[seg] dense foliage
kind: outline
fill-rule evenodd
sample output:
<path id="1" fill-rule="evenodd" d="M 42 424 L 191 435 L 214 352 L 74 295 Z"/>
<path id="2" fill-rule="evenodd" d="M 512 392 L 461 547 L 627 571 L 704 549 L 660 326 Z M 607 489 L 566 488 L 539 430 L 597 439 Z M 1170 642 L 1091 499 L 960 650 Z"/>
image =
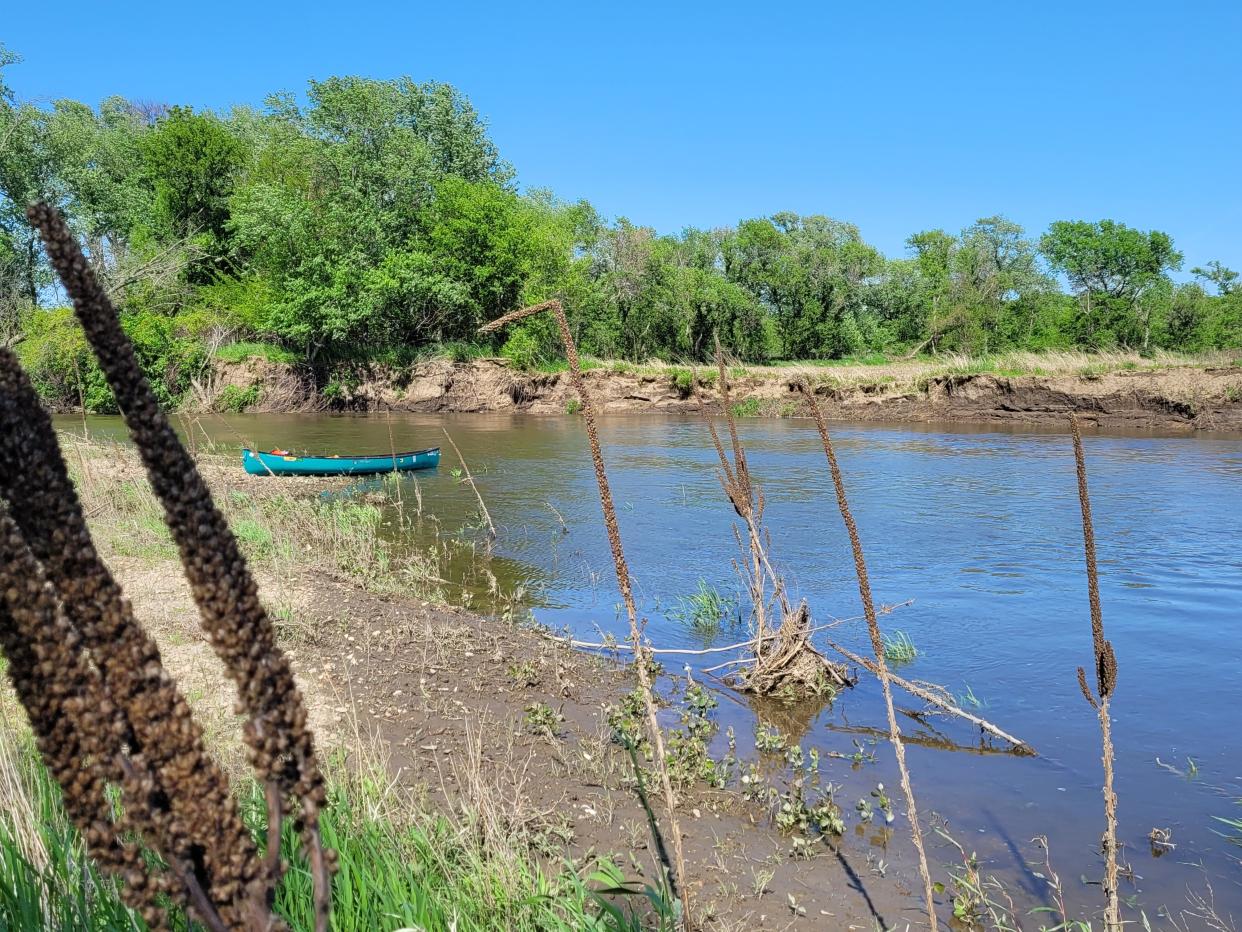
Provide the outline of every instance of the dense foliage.
<path id="1" fill-rule="evenodd" d="M 4 81 L 16 57 L 0 48 L 0 340 L 17 345 L 47 393 L 105 409 L 109 403 L 70 320 L 52 309 L 59 303 L 36 237 L 24 221 L 24 204 L 39 196 L 61 205 L 120 306 L 160 391 L 173 403 L 222 345 L 260 343 L 321 369 L 344 360 L 401 360 L 474 339 L 478 324 L 522 304 L 558 295 L 566 304 L 584 352 L 605 358 L 703 360 L 716 334 L 742 360 L 829 358 L 888 351 L 989 353 L 1009 348 L 1106 347 L 1201 349 L 1242 345 L 1242 293 L 1236 273 L 1216 261 L 1192 270 L 1196 281 L 1176 285 L 1170 276 L 1184 261 L 1168 235 L 1115 222 L 1057 221 L 1038 239 L 1001 216 L 985 218 L 957 233 L 935 229 L 911 235 L 906 257 L 885 257 L 844 220 L 784 213 L 744 220 L 732 228 L 661 235 L 623 219 L 607 222 L 588 203 L 564 203 L 545 192 L 521 192 L 469 101 L 448 84 L 342 77 L 310 82 L 304 105 L 288 95 L 273 96 L 262 110 L 239 108 L 226 115 L 109 98 L 96 108 L 70 100 L 42 106 L 21 102 Z M 548 322 L 532 321 L 489 348 L 531 366 L 556 355 Z"/>

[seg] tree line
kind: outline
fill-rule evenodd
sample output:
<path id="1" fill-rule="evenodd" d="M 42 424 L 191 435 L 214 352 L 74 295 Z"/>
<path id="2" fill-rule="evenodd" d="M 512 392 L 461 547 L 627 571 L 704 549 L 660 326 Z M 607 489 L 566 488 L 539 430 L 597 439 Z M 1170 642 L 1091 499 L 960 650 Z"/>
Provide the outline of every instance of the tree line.
<path id="1" fill-rule="evenodd" d="M 985 217 L 961 231 L 927 230 L 909 236 L 906 256 L 885 257 L 849 221 L 783 212 L 722 228 L 663 235 L 625 219 L 606 220 L 586 200 L 567 204 L 546 191 L 523 191 L 468 100 L 447 83 L 341 77 L 309 82 L 304 104 L 288 94 L 272 95 L 262 108 L 238 107 L 227 113 L 110 98 L 95 106 L 67 99 L 42 106 L 20 100 L 6 81 L 18 57 L 0 47 L 0 340 L 16 346 L 45 392 L 100 408 L 108 397 L 72 318 L 63 308 L 24 206 L 38 197 L 61 207 L 122 313 L 141 358 L 170 404 L 222 346 L 253 344 L 317 368 L 360 359 L 400 363 L 434 351 L 469 352 L 479 324 L 524 304 L 555 296 L 565 302 L 582 351 L 603 358 L 705 361 L 717 334 L 731 352 L 747 362 L 835 358 L 880 353 L 990 353 L 1008 349 L 1070 347 L 1198 350 L 1242 345 L 1242 295 L 1237 273 L 1216 261 L 1191 269 L 1193 281 L 1173 282 L 1184 261 L 1169 234 L 1112 221 L 1057 221 L 1037 238 L 1002 216 Z M 485 348 L 529 367 L 555 358 L 558 345 L 546 322 L 533 320 Z"/>

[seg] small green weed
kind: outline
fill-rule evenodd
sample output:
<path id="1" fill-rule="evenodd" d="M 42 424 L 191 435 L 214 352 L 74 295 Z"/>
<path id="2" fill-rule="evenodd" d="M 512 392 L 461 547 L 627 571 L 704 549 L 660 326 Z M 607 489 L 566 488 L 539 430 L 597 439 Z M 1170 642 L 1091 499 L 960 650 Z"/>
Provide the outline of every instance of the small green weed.
<path id="1" fill-rule="evenodd" d="M 549 737 L 555 737 L 562 718 L 558 713 L 554 712 L 547 703 L 537 702 L 526 707 L 524 713 L 524 722 L 528 730 L 532 733 Z"/>
<path id="2" fill-rule="evenodd" d="M 968 683 L 965 688 L 965 692 L 958 697 L 959 706 L 970 707 L 977 709 L 981 709 L 989 707 L 987 701 L 980 698 L 975 695 L 972 689 Z"/>
<path id="3" fill-rule="evenodd" d="M 773 726 L 761 725 L 756 727 L 755 744 L 756 749 L 762 753 L 777 753 L 784 752 L 787 746 L 786 739 L 779 730 Z"/>
<path id="4" fill-rule="evenodd" d="M 908 635 L 905 632 L 898 630 L 891 637 L 886 635 L 884 639 L 884 652 L 886 660 L 895 665 L 903 664 L 911 662 L 918 656 L 919 652 Z"/>
<path id="5" fill-rule="evenodd" d="M 507 672 L 510 679 L 520 687 L 531 687 L 537 685 L 539 680 L 537 668 L 534 663 L 527 661 L 509 665 Z"/>
<path id="6" fill-rule="evenodd" d="M 733 416 L 741 418 L 748 417 L 755 417 L 760 415 L 761 407 L 761 403 L 758 398 L 752 396 L 734 404 L 732 407 Z"/>

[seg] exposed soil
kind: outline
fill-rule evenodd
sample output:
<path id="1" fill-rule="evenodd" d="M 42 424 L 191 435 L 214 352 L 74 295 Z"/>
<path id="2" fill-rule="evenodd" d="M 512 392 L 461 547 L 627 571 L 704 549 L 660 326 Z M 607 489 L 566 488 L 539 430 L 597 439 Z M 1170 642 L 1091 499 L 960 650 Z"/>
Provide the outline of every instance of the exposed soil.
<path id="1" fill-rule="evenodd" d="M 1071 410 L 1100 427 L 1195 430 L 1242 430 L 1242 367 L 1234 365 L 1141 368 L 1104 373 L 1036 375 L 942 374 L 919 362 L 885 367 L 800 367 L 747 368 L 732 379 L 732 397 L 754 415 L 797 416 L 802 406 L 794 386 L 799 379 L 809 380 L 832 418 L 860 421 L 924 421 L 1062 423 Z M 574 395 L 566 373 L 531 373 L 515 370 L 503 358 L 457 363 L 438 358 L 400 371 L 377 367 L 356 371 L 356 378 L 330 402 L 290 366 L 253 360 L 220 365 L 215 387 L 260 385 L 263 389 L 255 411 L 321 410 L 332 406 L 358 410 L 393 410 L 427 412 L 522 412 L 538 414 L 564 414 L 573 409 Z M 586 371 L 586 383 L 594 401 L 607 413 L 696 412 L 700 401 L 675 379 L 680 370 L 670 367 L 612 367 Z M 718 407 L 718 393 L 710 377 L 699 382 L 698 393 L 709 407 Z"/>
<path id="2" fill-rule="evenodd" d="M 360 719 L 389 743 L 394 769 L 402 782 L 426 788 L 448 806 L 460 799 L 499 813 L 546 843 L 549 854 L 567 839 L 571 851 L 609 853 L 626 872 L 649 880 L 655 876 L 646 818 L 632 786 L 629 759 L 611 740 L 605 710 L 635 685 L 632 676 L 615 664 L 568 649 L 537 634 L 458 611 L 414 603 L 383 600 L 348 587 L 336 586 L 316 594 L 309 611 L 352 621 L 346 654 L 329 649 L 302 661 L 305 674 L 350 700 Z M 904 917 L 917 921 L 919 903 L 908 897 L 910 883 L 898 870 L 883 880 L 869 876 L 863 857 L 846 842 L 837 850 L 825 843 L 811 860 L 793 860 L 789 840 L 767 826 L 767 818 L 733 789 L 716 791 L 700 787 L 682 792 L 679 802 L 692 901 L 697 915 L 717 929 L 876 928 L 877 911 L 886 929 Z M 535 734 L 523 719 L 525 708 L 544 702 L 561 718 L 553 734 Z M 653 789 L 651 802 L 658 816 L 663 806 Z"/>
<path id="3" fill-rule="evenodd" d="M 320 576 L 303 580 L 291 593 L 288 581 L 260 580 L 264 592 L 279 585 L 281 599 L 296 605 L 295 641 L 287 645 L 319 742 L 325 751 L 378 741 L 389 761 L 390 777 L 436 806 L 467 807 L 497 821 L 499 830 L 529 837 L 533 852 L 555 868 L 565 855 L 610 854 L 627 876 L 650 881 L 657 875 L 646 818 L 633 788 L 629 758 L 611 740 L 605 710 L 633 687 L 633 678 L 620 664 L 572 650 L 538 633 L 448 607 L 372 594 L 342 579 Z M 791 858 L 789 839 L 770 827 L 763 812 L 732 789 L 717 791 L 699 786 L 678 796 L 692 899 L 696 913 L 710 929 L 888 929 L 903 918 L 917 924 L 920 904 L 911 895 L 911 866 L 900 862 L 882 879 L 871 874 L 865 861 L 866 844 L 824 842 L 811 859 Z M 189 593 L 175 562 L 113 557 L 109 562 L 140 616 L 159 641 L 165 661 L 191 701 L 213 747 L 235 773 L 244 769 L 231 688 L 222 688 L 223 671 L 201 632 Z M 552 734 L 538 734 L 523 720 L 526 708 L 544 702 L 560 719 Z M 653 794 L 657 817 L 663 803 Z"/>
<path id="4" fill-rule="evenodd" d="M 576 651 L 538 631 L 415 599 L 376 594 L 320 567 L 283 570 L 278 577 L 257 565 L 261 596 L 279 610 L 276 623 L 305 697 L 321 754 L 378 748 L 393 780 L 432 807 L 475 812 L 483 842 L 492 830 L 523 839 L 555 872 L 566 856 L 609 855 L 628 877 L 651 882 L 659 875 L 647 820 L 635 791 L 630 757 L 613 740 L 607 714 L 636 684 L 624 663 Z M 824 839 L 795 860 L 789 839 L 771 826 L 766 809 L 743 798 L 734 781 L 727 790 L 713 790 L 701 782 L 678 793 L 691 903 L 705 929 L 888 929 L 906 919 L 918 925 L 919 903 L 910 893 L 916 874 L 900 840 L 886 850 L 888 828 L 856 826 L 859 838 Z M 199 626 L 197 610 L 172 548 L 106 553 L 108 563 L 160 648 L 166 664 L 192 705 L 213 751 L 235 776 L 247 772 L 234 690 Z M 134 455 L 89 456 L 76 456 L 96 490 L 140 479 L 141 467 Z M 218 496 L 237 490 L 260 496 L 277 490 L 207 457 L 199 466 Z M 806 725 L 780 715 L 814 714 L 820 705 L 808 702 L 770 717 L 789 735 L 801 734 Z M 556 716 L 550 729 L 533 728 L 526 711 L 544 705 Z M 884 877 L 874 873 L 866 858 L 873 851 L 884 851 Z M 680 703 L 671 695 L 663 725 L 674 728 Z M 115 539 L 106 526 L 96 525 L 98 541 Z M 653 787 L 651 801 L 658 818 L 664 805 Z M 725 690 L 721 701 L 743 701 Z"/>

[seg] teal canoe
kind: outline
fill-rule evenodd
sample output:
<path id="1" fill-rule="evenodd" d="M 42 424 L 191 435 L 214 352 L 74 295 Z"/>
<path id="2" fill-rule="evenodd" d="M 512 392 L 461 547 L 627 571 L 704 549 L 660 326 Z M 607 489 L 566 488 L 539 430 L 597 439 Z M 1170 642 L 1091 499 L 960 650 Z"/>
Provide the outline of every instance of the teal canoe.
<path id="1" fill-rule="evenodd" d="M 299 456 L 242 449 L 245 472 L 256 475 L 315 476 L 370 475 L 435 468 L 440 460 L 440 448 L 432 448 L 424 450 L 382 455 L 354 456 Z"/>

